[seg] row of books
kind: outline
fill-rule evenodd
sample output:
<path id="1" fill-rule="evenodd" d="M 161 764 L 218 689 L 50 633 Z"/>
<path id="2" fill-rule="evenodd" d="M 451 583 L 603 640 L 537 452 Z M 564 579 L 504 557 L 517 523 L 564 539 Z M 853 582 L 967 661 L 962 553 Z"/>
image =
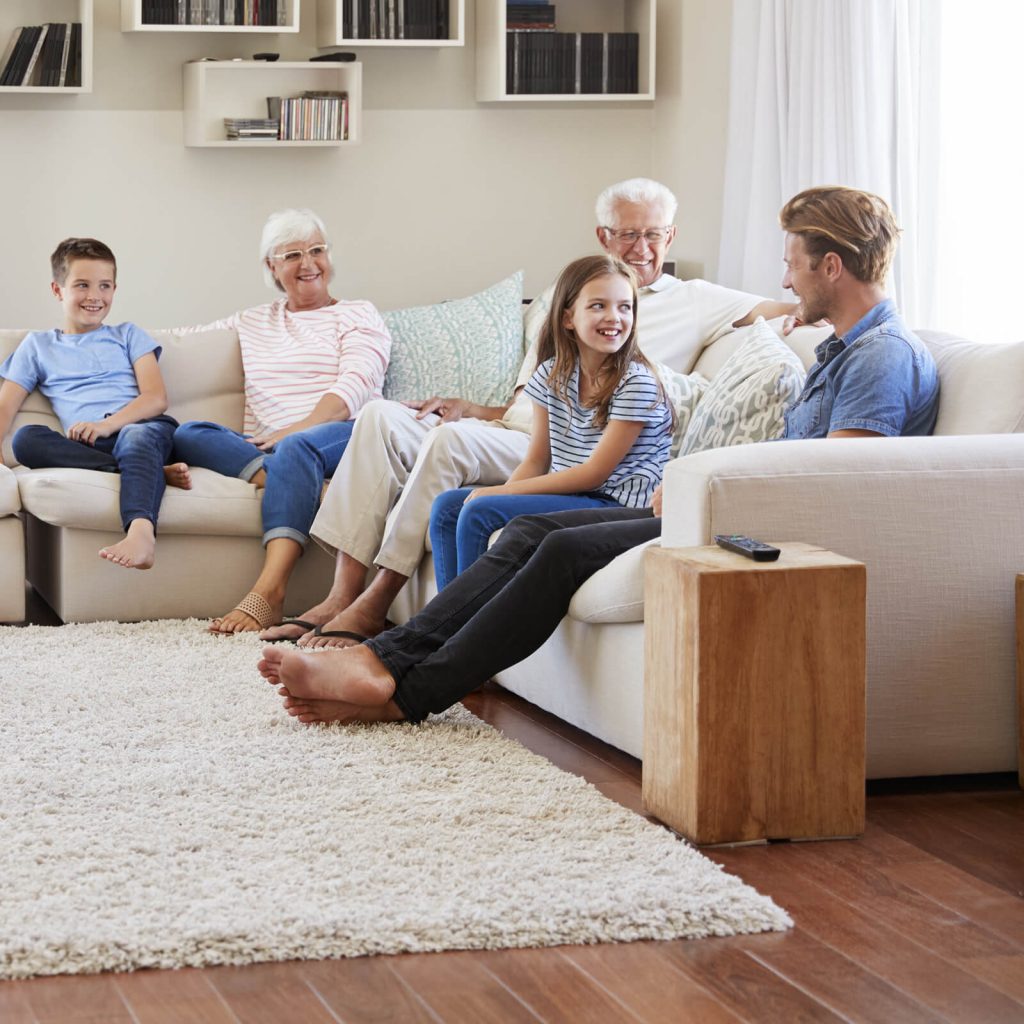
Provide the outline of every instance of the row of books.
<path id="1" fill-rule="evenodd" d="M 305 91 L 300 96 L 287 98 L 267 97 L 269 117 L 265 118 L 224 118 L 226 137 L 233 141 L 261 139 L 273 141 L 340 141 L 348 138 L 348 96 L 344 91 Z"/>
<path id="2" fill-rule="evenodd" d="M 281 26 L 288 25 L 288 11 L 287 0 L 142 0 L 142 24 Z"/>
<path id="3" fill-rule="evenodd" d="M 25 26 L 16 28 L 0 61 L 0 86 L 72 87 L 81 85 L 81 22 L 69 23 L 49 23 L 39 26 Z"/>
<path id="4" fill-rule="evenodd" d="M 520 0 L 508 0 L 506 7 L 506 28 L 527 30 L 531 29 L 540 30 L 552 30 L 556 27 L 555 18 L 555 8 L 553 4 L 543 2 L 535 3 L 525 3 Z"/>
<path id="5" fill-rule="evenodd" d="M 639 92 L 639 33 L 583 33 L 538 32 L 513 30 L 506 33 L 506 92 L 510 95 L 541 94 L 634 94 Z"/>
<path id="6" fill-rule="evenodd" d="M 449 39 L 449 0 L 342 0 L 342 36 L 347 39 Z"/>

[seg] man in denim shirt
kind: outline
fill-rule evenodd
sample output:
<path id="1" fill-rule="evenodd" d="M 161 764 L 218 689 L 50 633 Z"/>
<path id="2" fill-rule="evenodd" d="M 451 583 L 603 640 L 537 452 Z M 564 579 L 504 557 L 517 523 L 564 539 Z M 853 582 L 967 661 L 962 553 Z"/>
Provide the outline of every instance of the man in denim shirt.
<path id="1" fill-rule="evenodd" d="M 808 189 L 787 202 L 779 216 L 786 233 L 784 285 L 800 299 L 799 321 L 829 320 L 836 332 L 815 350 L 817 361 L 810 371 L 799 399 L 787 413 L 783 439 L 923 435 L 933 430 L 938 406 L 938 373 L 933 359 L 920 340 L 907 329 L 883 287 L 899 233 L 889 206 L 877 196 L 840 186 Z"/>
<path id="2" fill-rule="evenodd" d="M 578 586 L 624 551 L 660 535 L 661 487 L 657 488 L 651 509 L 603 508 L 518 517 L 505 528 L 495 545 L 405 624 L 386 631 L 361 645 L 347 650 L 304 653 L 267 648 L 258 670 L 283 695 L 287 712 L 302 722 L 419 720 L 444 709 L 504 669 L 523 660 L 552 635 Z M 779 215 L 786 234 L 784 284 L 800 298 L 799 320 L 806 322 L 828 319 L 836 333 L 816 350 L 817 361 L 787 418 L 783 438 L 845 438 L 930 433 L 937 413 L 938 381 L 935 363 L 920 341 L 905 328 L 883 286 L 899 232 L 888 204 L 876 196 L 844 187 L 809 189 L 790 200 Z"/>

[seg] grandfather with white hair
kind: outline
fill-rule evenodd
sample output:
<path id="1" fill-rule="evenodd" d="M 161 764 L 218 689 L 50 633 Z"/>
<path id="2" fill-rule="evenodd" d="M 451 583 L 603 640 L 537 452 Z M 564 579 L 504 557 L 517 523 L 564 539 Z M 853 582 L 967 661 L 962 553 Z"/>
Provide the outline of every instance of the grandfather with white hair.
<path id="1" fill-rule="evenodd" d="M 265 561 L 260 575 L 236 607 L 211 623 L 212 632 L 227 633 L 265 629 L 281 621 L 288 578 L 307 544 L 325 480 L 333 474 L 352 434 L 354 417 L 371 399 L 379 399 L 391 348 L 391 337 L 378 310 L 368 301 L 336 300 L 328 289 L 334 274 L 329 240 L 322 220 L 313 211 L 289 209 L 271 214 L 263 228 L 260 251 L 265 282 L 285 294 L 276 301 L 246 309 L 193 330 L 231 328 L 238 333 L 245 380 L 245 418 L 243 434 L 211 422 L 188 422 L 177 429 L 174 440 L 177 459 L 244 480 L 264 489 L 262 508 Z"/>
<path id="2" fill-rule="evenodd" d="M 436 397 L 411 405 L 385 401 L 369 402 L 357 422 L 351 443 L 334 476 L 311 531 L 314 540 L 337 555 L 334 583 L 327 597 L 296 620 L 261 634 L 267 640 L 298 639 L 302 646 L 349 646 L 384 630 L 389 606 L 423 557 L 432 500 L 442 491 L 474 484 L 503 484 L 527 454 L 533 406 L 522 390 L 539 362 L 536 344 L 555 288 L 552 284 L 523 314 L 526 356 L 508 406 L 484 407 L 457 397 Z M 775 302 L 699 280 L 684 281 L 662 272 L 666 255 L 676 235 L 677 199 L 667 187 L 651 179 L 635 178 L 609 186 L 596 199 L 597 239 L 603 249 L 629 263 L 639 279 L 637 327 L 644 355 L 679 372 L 690 372 L 704 346 L 732 327 L 794 312 L 795 304 Z M 379 569 L 368 586 L 365 581 L 371 564 Z"/>

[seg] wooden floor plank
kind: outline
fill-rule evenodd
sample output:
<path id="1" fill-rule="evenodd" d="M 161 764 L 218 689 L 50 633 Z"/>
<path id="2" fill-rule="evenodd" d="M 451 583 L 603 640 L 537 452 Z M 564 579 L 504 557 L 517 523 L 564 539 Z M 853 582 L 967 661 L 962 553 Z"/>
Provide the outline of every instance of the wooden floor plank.
<path id="1" fill-rule="evenodd" d="M 390 967 L 391 957 L 381 956 L 309 962 L 301 965 L 300 972 L 333 1012 L 347 1024 L 377 1024 L 381 1022 L 400 1022 L 404 1024 L 436 1024 L 439 1020 Z"/>
<path id="2" fill-rule="evenodd" d="M 4 1024 L 36 1024 L 37 1018 L 32 1009 L 28 996 L 28 988 L 31 983 L 27 981 L 5 981 L 0 983 L 0 1021 Z"/>
<path id="3" fill-rule="evenodd" d="M 480 962 L 480 954 L 473 952 L 397 956 L 389 960 L 389 966 L 445 1024 L 517 1024 L 542 1020 Z"/>
<path id="4" fill-rule="evenodd" d="M 548 1022 L 563 1021 L 579 1024 L 601 1024 L 610 1020 L 621 1021 L 625 1024 L 641 1024 L 641 1019 L 624 1006 L 606 990 L 562 955 L 552 955 L 553 949 L 523 949 L 503 951 L 491 951 L 478 954 L 478 961 L 540 1018 Z"/>
<path id="5" fill-rule="evenodd" d="M 39 1024 L 131 1024 L 131 1016 L 114 983 L 114 974 L 43 977 L 33 981 L 27 991 L 30 1006 Z"/>
<path id="6" fill-rule="evenodd" d="M 639 942 L 607 945 L 564 947 L 562 953 L 596 982 L 605 988 L 642 1020 L 657 1024 L 668 1021 L 678 1024 L 736 1024 L 741 1019 L 689 976 L 678 969 L 660 950 L 661 943 Z"/>
<path id="7" fill-rule="evenodd" d="M 199 969 L 183 969 L 174 971 L 147 970 L 114 976 L 114 984 L 138 1024 L 236 1024 L 238 1017 L 231 1011 L 211 984 L 207 973 Z"/>
<path id="8" fill-rule="evenodd" d="M 304 1024 L 337 1024 L 339 1018 L 327 1008 L 319 996 L 306 981 L 301 971 L 301 962 L 285 963 L 263 963 L 240 967 L 219 967 L 206 969 L 207 977 L 222 999 L 242 1024 L 279 1024 L 283 1021 L 300 1021 Z"/>
<path id="9" fill-rule="evenodd" d="M 987 1024 L 1020 1024 L 1023 1010 L 1018 1002 L 974 977 L 964 966 L 958 966 L 885 925 L 878 917 L 837 901 L 831 892 L 805 878 L 785 876 L 775 869 L 770 848 L 750 848 L 743 850 L 710 850 L 711 858 L 784 906 L 795 920 L 797 933 L 811 936 L 892 985 L 929 1010 L 954 1021 L 983 1021 Z"/>
<path id="10" fill-rule="evenodd" d="M 816 999 L 790 984 L 746 953 L 748 938 L 738 939 L 713 939 L 667 943 L 663 947 L 666 955 L 684 972 L 745 1020 L 756 1021 L 784 1021 L 788 1024 L 803 1024 L 807 1022 L 839 1021 L 843 1019 Z M 786 935 L 757 936 L 753 948 L 763 953 L 784 946 L 790 937 Z"/>

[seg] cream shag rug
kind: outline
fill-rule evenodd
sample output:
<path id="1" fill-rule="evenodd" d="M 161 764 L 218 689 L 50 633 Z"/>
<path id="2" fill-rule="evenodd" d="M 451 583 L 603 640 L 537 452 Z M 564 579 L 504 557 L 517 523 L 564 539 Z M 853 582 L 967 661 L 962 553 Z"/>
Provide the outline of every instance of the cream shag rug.
<path id="1" fill-rule="evenodd" d="M 496 948 L 719 935 L 782 929 L 792 924 L 784 911 L 671 835 L 608 800 L 581 779 L 561 771 L 458 707 L 422 726 L 302 727 L 283 713 L 277 694 L 255 672 L 260 643 L 254 634 L 216 639 L 195 621 L 0 628 L 0 978 L 467 948 Z"/>

